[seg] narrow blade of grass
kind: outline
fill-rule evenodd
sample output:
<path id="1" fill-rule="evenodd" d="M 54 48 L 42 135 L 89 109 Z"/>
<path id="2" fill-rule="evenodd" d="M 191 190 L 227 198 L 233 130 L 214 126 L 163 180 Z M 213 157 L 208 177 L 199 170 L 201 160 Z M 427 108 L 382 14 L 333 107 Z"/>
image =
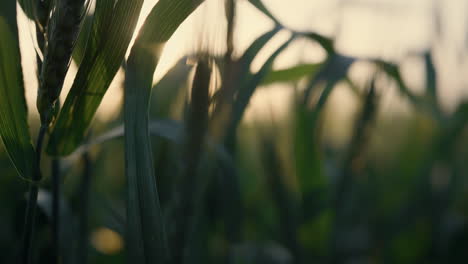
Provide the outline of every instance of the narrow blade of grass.
<path id="1" fill-rule="evenodd" d="M 250 71 L 250 67 L 253 61 L 262 48 L 282 29 L 280 27 L 276 27 L 271 30 L 265 33 L 259 37 L 253 42 L 251 44 L 242 55 L 238 60 L 237 63 L 241 69 L 240 76 L 242 77 L 246 77 L 243 75 L 247 75 Z"/>
<path id="2" fill-rule="evenodd" d="M 150 111 L 151 115 L 157 118 L 172 118 L 177 119 L 177 111 L 182 101 L 183 97 L 186 93 L 189 74 L 193 67 L 187 64 L 187 58 L 182 59 L 170 70 L 166 74 L 153 88 L 153 90 L 156 95 L 152 99 L 154 103 Z"/>
<path id="3" fill-rule="evenodd" d="M 163 221 L 156 184 L 148 122 L 149 100 L 152 86 L 153 74 L 156 68 L 160 54 L 165 42 L 169 39 L 182 22 L 201 4 L 203 0 L 160 0 L 155 6 L 147 18 L 132 49 L 128 62 L 125 83 L 125 143 L 127 190 L 127 238 L 128 260 L 137 263 L 167 263 L 168 252 Z"/>
<path id="4" fill-rule="evenodd" d="M 335 53 L 333 41 L 332 39 L 321 35 L 314 32 L 310 32 L 306 33 L 302 33 L 304 36 L 318 43 L 328 54 L 330 56 L 334 55 Z"/>
<path id="5" fill-rule="evenodd" d="M 382 61 L 376 61 L 377 65 L 390 77 L 394 79 L 401 94 L 407 97 L 410 102 L 414 105 L 421 105 L 420 99 L 417 95 L 413 93 L 405 83 L 401 74 L 400 70 L 397 65 L 390 63 Z"/>
<path id="6" fill-rule="evenodd" d="M 268 10 L 261 0 L 249 0 L 250 3 L 265 15 L 271 19 L 277 24 L 279 24 L 279 22 L 275 16 Z"/>
<path id="7" fill-rule="evenodd" d="M 84 57 L 76 77 L 51 134 L 47 150 L 50 155 L 67 155 L 74 151 L 82 141 L 95 113 L 116 73 L 120 67 L 123 60 L 132 36 L 143 4 L 143 0 L 102 0 L 96 2 L 96 9 L 90 35 Z"/>
<path id="8" fill-rule="evenodd" d="M 184 160 L 184 171 L 181 179 L 180 190 L 181 195 L 176 221 L 176 233 L 174 238 L 173 247 L 178 250 L 173 252 L 174 262 L 179 264 L 186 263 L 190 263 L 189 259 L 194 256 L 191 253 L 194 247 L 194 243 L 199 242 L 194 238 L 195 224 L 199 221 L 198 217 L 202 194 L 206 179 L 200 172 L 199 166 L 203 152 L 204 141 L 207 128 L 209 113 L 209 94 L 211 69 L 206 58 L 201 58 L 197 65 L 191 91 L 191 99 L 185 120 L 184 147 L 183 162 Z"/>
<path id="9" fill-rule="evenodd" d="M 282 51 L 285 50 L 294 39 L 294 37 L 292 37 L 281 45 L 267 60 L 264 64 L 259 71 L 249 78 L 245 85 L 241 85 L 238 95 L 234 104 L 233 115 L 231 126 L 228 131 L 233 132 L 236 128 L 241 120 L 244 113 L 256 89 L 264 79 L 271 70 L 273 64 L 275 60 Z"/>
<path id="10" fill-rule="evenodd" d="M 169 141 L 174 144 L 181 145 L 183 142 L 184 132 L 184 128 L 182 123 L 172 120 L 149 120 L 149 132 L 151 136 L 161 138 Z M 95 138 L 78 149 L 74 153 L 74 157 L 90 150 L 94 146 L 102 144 L 115 139 L 118 139 L 124 136 L 124 125 L 120 125 L 115 127 Z M 214 140 L 209 136 L 207 142 L 209 148 L 212 148 L 219 159 L 228 167 L 232 167 L 234 163 L 232 155 L 228 153 L 225 147 L 220 144 L 216 144 Z"/>
<path id="11" fill-rule="evenodd" d="M 277 151 L 273 136 L 270 134 L 264 134 L 260 140 L 262 141 L 262 162 L 264 165 L 267 177 L 266 180 L 271 197 L 275 205 L 277 211 L 279 223 L 280 237 L 282 244 L 286 246 L 291 252 L 294 257 L 296 263 L 302 263 L 302 250 L 298 238 L 299 238 L 298 234 L 300 218 L 298 202 L 293 192 L 289 187 L 286 181 L 282 166 L 281 160 Z"/>
<path id="12" fill-rule="evenodd" d="M 303 101 L 305 105 L 309 100 L 312 92 L 315 87 L 322 82 L 326 82 L 327 84 L 317 104 L 317 107 L 320 108 L 323 106 L 328 96 L 332 89 L 335 85 L 337 83 L 345 78 L 350 67 L 355 61 L 355 58 L 345 56 L 337 54 L 333 54 L 325 63 L 321 69 L 310 82 L 306 88 Z"/>
<path id="13" fill-rule="evenodd" d="M 223 80 L 225 80 L 222 87 L 215 96 L 216 100 L 216 107 L 213 116 L 218 120 L 212 123 L 218 124 L 224 120 L 232 112 L 231 106 L 234 96 L 240 86 L 239 81 L 249 78 L 251 65 L 260 50 L 280 31 L 280 27 L 276 27 L 265 33 L 259 37 L 253 42 L 251 44 L 241 56 L 241 57 L 232 63 L 230 72 L 224 72 Z"/>
<path id="14" fill-rule="evenodd" d="M 26 179 L 31 179 L 35 162 L 35 156 L 34 149 L 31 142 L 27 120 L 27 109 L 24 92 L 22 69 L 21 68 L 21 57 L 19 47 L 16 19 L 16 1 L 2 1 L 0 4 L 0 34 L 2 37 L 0 47 L 0 135 L 10 158 L 19 175 Z"/>

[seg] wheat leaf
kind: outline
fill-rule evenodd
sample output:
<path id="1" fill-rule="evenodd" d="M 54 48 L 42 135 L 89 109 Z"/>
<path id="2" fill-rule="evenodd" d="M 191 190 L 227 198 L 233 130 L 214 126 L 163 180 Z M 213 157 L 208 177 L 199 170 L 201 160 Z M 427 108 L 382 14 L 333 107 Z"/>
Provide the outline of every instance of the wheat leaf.
<path id="1" fill-rule="evenodd" d="M 125 82 L 125 145 L 127 188 L 127 243 L 128 259 L 135 263 L 165 263 L 168 257 L 168 253 L 163 221 L 156 184 L 148 121 L 149 102 L 154 72 L 156 68 L 160 54 L 165 42 L 169 39 L 182 22 L 201 4 L 202 0 L 160 0 L 155 6 L 147 18 L 131 51 L 127 66 Z"/>
<path id="2" fill-rule="evenodd" d="M 21 57 L 20 53 L 16 20 L 16 1 L 2 1 L 0 4 L 0 36 L 2 36 L 0 47 L 0 134 L 6 150 L 18 173 L 23 178 L 30 179 L 35 161 L 35 153 L 31 141 L 27 119 L 27 108 L 24 93 L 23 77 L 21 66 Z"/>

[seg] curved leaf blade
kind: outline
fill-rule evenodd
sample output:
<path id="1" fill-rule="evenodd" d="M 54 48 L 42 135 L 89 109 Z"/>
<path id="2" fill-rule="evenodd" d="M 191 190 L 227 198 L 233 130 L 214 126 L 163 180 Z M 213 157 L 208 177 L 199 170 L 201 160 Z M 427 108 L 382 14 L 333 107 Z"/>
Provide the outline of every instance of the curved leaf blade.
<path id="1" fill-rule="evenodd" d="M 249 76 L 247 82 L 243 85 L 241 87 L 239 91 L 235 102 L 233 108 L 233 115 L 230 128 L 231 132 L 235 131 L 240 122 L 249 103 L 256 89 L 264 79 L 270 71 L 276 58 L 285 50 L 294 39 L 294 36 L 292 36 L 275 51 L 267 60 L 264 64 L 259 71 L 252 76 Z"/>
<path id="2" fill-rule="evenodd" d="M 0 135 L 10 158 L 20 176 L 27 179 L 31 178 L 35 161 L 35 153 L 31 141 L 27 119 L 27 108 L 24 93 L 24 88 L 22 71 L 21 66 L 21 59 L 16 20 L 16 1 L 2 1 L 0 4 L 0 34 L 2 38 L 0 46 Z"/>
<path id="3" fill-rule="evenodd" d="M 148 116 L 153 74 L 156 68 L 160 54 L 165 42 L 169 39 L 182 22 L 201 4 L 204 0 L 160 0 L 155 6 L 147 18 L 132 49 L 128 62 L 125 81 L 125 145 L 127 188 L 127 235 L 128 259 L 136 263 L 163 263 L 167 261 L 168 253 L 163 220 L 157 189 L 149 131 Z"/>
<path id="4" fill-rule="evenodd" d="M 356 58 L 337 54 L 333 54 L 324 64 L 319 71 L 315 76 L 309 83 L 306 88 L 305 93 L 303 99 L 303 103 L 306 104 L 309 100 L 312 92 L 315 87 L 320 83 L 325 82 L 327 83 L 326 87 L 323 92 L 318 103 L 318 108 L 321 108 L 332 89 L 335 85 L 337 83 L 346 77 L 349 69 L 356 60 Z"/>
<path id="5" fill-rule="evenodd" d="M 251 4 L 265 15 L 271 19 L 277 24 L 280 24 L 277 18 L 273 16 L 273 15 L 266 7 L 261 0 L 249 0 L 249 1 Z"/>

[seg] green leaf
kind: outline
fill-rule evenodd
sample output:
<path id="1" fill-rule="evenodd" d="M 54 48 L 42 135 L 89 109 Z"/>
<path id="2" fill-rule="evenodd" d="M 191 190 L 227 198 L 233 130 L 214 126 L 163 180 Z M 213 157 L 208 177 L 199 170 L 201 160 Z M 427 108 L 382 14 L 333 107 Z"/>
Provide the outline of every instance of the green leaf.
<path id="1" fill-rule="evenodd" d="M 223 112 L 223 108 L 228 103 L 222 101 L 228 99 L 232 102 L 234 94 L 241 84 L 239 83 L 251 77 L 250 69 L 253 61 L 260 51 L 281 29 L 280 27 L 276 27 L 271 30 L 265 33 L 256 39 L 244 52 L 239 59 L 233 61 L 233 67 L 231 71 L 227 72 L 221 71 L 223 81 L 224 80 L 228 80 L 223 82 L 224 87 L 217 92 L 214 97 L 218 99 L 216 109 L 214 115 L 219 115 Z"/>
<path id="2" fill-rule="evenodd" d="M 406 96 L 409 100 L 409 101 L 415 105 L 420 105 L 420 98 L 412 92 L 403 80 L 400 70 L 398 66 L 394 64 L 382 61 L 376 61 L 377 65 L 390 77 L 394 79 L 401 94 Z"/>
<path id="3" fill-rule="evenodd" d="M 352 64 L 357 59 L 337 54 L 333 54 L 327 61 L 320 70 L 310 82 L 306 88 L 304 98 L 304 103 L 308 102 L 312 92 L 315 87 L 322 82 L 326 82 L 327 84 L 317 104 L 317 108 L 321 108 L 324 104 L 330 93 L 335 84 L 342 80 L 346 77 L 348 70 Z"/>
<path id="4" fill-rule="evenodd" d="M 297 81 L 305 77 L 309 77 L 315 73 L 319 69 L 322 64 L 300 64 L 302 65 L 297 65 L 290 68 L 281 70 L 273 71 L 269 72 L 268 74 L 261 83 L 261 85 L 267 85 L 280 82 L 280 83 L 291 82 Z"/>
<path id="5" fill-rule="evenodd" d="M 253 61 L 258 54 L 261 49 L 282 29 L 280 27 L 276 27 L 271 30 L 265 33 L 256 39 L 246 50 L 243 54 L 236 62 L 236 63 L 240 69 L 239 77 L 242 79 L 246 77 L 250 72 L 250 67 Z"/>
<path id="6" fill-rule="evenodd" d="M 153 88 L 153 92 L 156 96 L 153 95 L 152 102 L 155 105 L 151 107 L 150 115 L 159 118 L 172 118 L 177 119 L 174 115 L 175 110 L 179 107 L 187 90 L 187 85 L 190 72 L 193 67 L 187 64 L 187 58 L 185 58 L 180 60 L 172 69 L 168 71 L 165 75 Z"/>
<path id="7" fill-rule="evenodd" d="M 178 145 L 183 144 L 184 132 L 183 124 L 175 120 L 163 119 L 149 121 L 149 127 L 150 135 L 154 137 L 159 137 Z M 79 157 L 83 153 L 90 150 L 92 147 L 106 143 L 112 140 L 118 139 L 124 136 L 124 125 L 119 125 L 98 136 L 79 148 L 75 151 L 73 157 Z M 224 162 L 228 166 L 234 166 L 234 162 L 233 158 L 222 145 L 218 144 L 208 135 L 207 141 L 208 147 L 214 150 L 218 158 Z"/>
<path id="8" fill-rule="evenodd" d="M 256 89 L 264 79 L 271 70 L 273 64 L 278 55 L 289 46 L 290 43 L 294 40 L 294 36 L 293 36 L 279 47 L 267 60 L 258 72 L 248 78 L 245 85 L 240 85 L 240 89 L 237 96 L 235 103 L 234 101 L 233 117 L 230 129 L 231 132 L 235 130 L 241 120 L 244 113 Z"/>
<path id="9" fill-rule="evenodd" d="M 277 212 L 277 216 L 279 224 L 278 228 L 280 233 L 280 242 L 288 248 L 297 260 L 301 255 L 302 248 L 298 240 L 298 234 L 300 221 L 299 206 L 298 200 L 292 188 L 286 183 L 286 176 L 283 170 L 281 159 L 275 143 L 276 139 L 276 135 L 270 134 L 265 134 L 260 138 L 262 151 L 261 155 L 262 163 L 265 164 L 266 178 L 266 183 L 270 194 Z"/>
<path id="10" fill-rule="evenodd" d="M 149 102 L 154 72 L 156 68 L 161 51 L 165 43 L 172 35 L 182 22 L 201 4 L 203 0 L 160 0 L 155 6 L 147 18 L 131 51 L 127 66 L 125 82 L 125 143 L 127 190 L 127 239 L 128 259 L 135 263 L 166 263 L 168 253 L 163 221 L 156 184 L 148 121 Z"/>
<path id="11" fill-rule="evenodd" d="M 21 59 L 16 20 L 16 1 L 2 1 L 0 4 L 0 34 L 1 38 L 0 49 L 0 134 L 6 150 L 12 162 L 20 176 L 26 179 L 31 179 L 34 163 L 35 165 L 35 153 L 31 141 L 27 119 L 27 108 L 24 93 L 24 88 L 22 71 L 21 66 Z"/>
<path id="12" fill-rule="evenodd" d="M 133 34 L 144 0 L 101 0 L 96 2 L 96 10 L 85 54 L 72 87 L 68 95 L 51 135 L 47 150 L 50 155 L 67 155 L 74 151 L 83 140 L 86 132 L 103 97 L 121 65 Z"/>
<path id="13" fill-rule="evenodd" d="M 329 55 L 333 55 L 335 52 L 334 48 L 333 41 L 331 38 L 325 37 L 319 34 L 312 32 L 307 32 L 309 33 L 305 33 L 304 36 L 316 42 L 325 49 L 325 50 Z"/>
<path id="14" fill-rule="evenodd" d="M 321 133 L 321 127 L 312 122 L 309 117 L 310 114 L 307 106 L 299 102 L 303 99 L 296 95 L 295 98 L 296 102 L 294 108 L 294 139 L 295 169 L 301 192 L 303 205 L 306 210 L 304 212 L 304 220 L 309 220 L 315 216 L 324 206 L 325 202 L 328 198 L 327 181 L 327 176 L 324 172 L 324 167 L 322 153 L 318 139 Z"/>
<path id="15" fill-rule="evenodd" d="M 176 226 L 176 231 L 172 238 L 171 244 L 174 249 L 180 249 L 181 253 L 174 252 L 174 263 L 180 263 L 193 262 L 188 260 L 194 258 L 196 251 L 195 249 L 199 241 L 197 232 L 200 214 L 202 210 L 204 194 L 208 180 L 207 173 L 203 173 L 201 164 L 203 160 L 204 146 L 209 118 L 210 99 L 209 92 L 212 70 L 207 57 L 202 56 L 198 58 L 192 83 L 190 97 L 184 121 L 184 143 L 182 156 L 183 168 L 180 179 L 177 184 L 177 192 L 182 194 L 176 207 L 174 218 Z"/>

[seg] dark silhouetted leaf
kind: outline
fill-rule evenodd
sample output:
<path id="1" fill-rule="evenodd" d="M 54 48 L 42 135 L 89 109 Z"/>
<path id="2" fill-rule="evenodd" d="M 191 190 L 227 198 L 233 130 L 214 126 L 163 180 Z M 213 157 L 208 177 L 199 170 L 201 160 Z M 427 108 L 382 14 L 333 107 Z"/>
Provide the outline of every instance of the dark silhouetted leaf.
<path id="1" fill-rule="evenodd" d="M 16 1 L 2 1 L 0 4 L 0 34 L 1 38 L 0 51 L 0 135 L 10 158 L 21 177 L 30 179 L 32 175 L 33 167 L 35 163 L 35 155 L 30 136 L 27 121 L 27 108 L 24 93 L 23 78 L 21 66 L 21 57 L 19 47 L 16 19 Z"/>
<path id="2" fill-rule="evenodd" d="M 333 44 L 333 40 L 329 38 L 313 32 L 309 32 L 307 33 L 303 33 L 303 35 L 312 40 L 318 43 L 321 47 L 325 49 L 325 50 L 329 55 L 333 55 L 335 53 Z"/>
<path id="3" fill-rule="evenodd" d="M 324 64 L 321 69 L 310 82 L 307 87 L 305 91 L 304 100 L 305 104 L 308 101 L 313 89 L 319 84 L 325 81 L 327 84 L 317 104 L 318 108 L 321 108 L 324 104 L 333 87 L 340 81 L 346 78 L 347 73 L 350 66 L 357 59 L 337 54 L 333 54 Z"/>
<path id="4" fill-rule="evenodd" d="M 279 47 L 267 60 L 264 64 L 259 71 L 252 76 L 247 76 L 246 80 L 240 85 L 238 95 L 234 104 L 232 124 L 231 122 L 231 128 L 233 132 L 241 120 L 246 108 L 248 105 L 252 96 L 257 88 L 265 77 L 271 70 L 273 63 L 279 54 L 293 41 L 294 37 L 292 37 Z"/>
<path id="5" fill-rule="evenodd" d="M 125 145 L 127 188 L 127 237 L 128 259 L 136 263 L 163 263 L 167 261 L 168 252 L 162 215 L 155 178 L 148 120 L 149 102 L 154 72 L 156 68 L 161 51 L 165 43 L 172 35 L 182 22 L 201 4 L 203 0 L 160 0 L 155 6 L 147 18 L 144 25 L 137 38 L 130 54 L 126 71 L 125 88 Z"/>

